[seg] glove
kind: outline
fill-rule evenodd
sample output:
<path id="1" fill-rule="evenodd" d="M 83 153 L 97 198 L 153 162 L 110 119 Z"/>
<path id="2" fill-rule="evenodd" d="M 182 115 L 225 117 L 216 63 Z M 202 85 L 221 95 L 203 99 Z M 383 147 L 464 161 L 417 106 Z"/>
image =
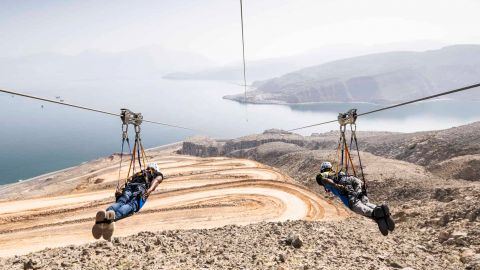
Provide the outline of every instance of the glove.
<path id="1" fill-rule="evenodd" d="M 144 200 L 147 200 L 148 196 L 149 198 L 150 193 L 149 192 L 145 192 L 142 197 Z"/>

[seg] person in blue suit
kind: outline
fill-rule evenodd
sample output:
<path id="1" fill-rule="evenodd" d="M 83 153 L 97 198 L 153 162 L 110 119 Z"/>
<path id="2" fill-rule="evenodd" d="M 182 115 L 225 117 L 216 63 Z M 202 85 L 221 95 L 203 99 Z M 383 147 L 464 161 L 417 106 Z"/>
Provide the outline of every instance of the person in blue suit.
<path id="1" fill-rule="evenodd" d="M 320 174 L 317 175 L 316 180 L 318 184 L 324 187 L 327 192 L 331 192 L 341 200 L 343 204 L 356 213 L 374 219 L 378 225 L 380 231 L 384 236 L 388 235 L 389 231 L 393 231 L 395 227 L 395 224 L 391 216 L 389 208 L 386 204 L 378 205 L 371 203 L 365 192 L 363 181 L 353 176 L 349 176 L 342 172 L 334 172 L 332 169 L 332 164 L 326 161 L 321 164 Z"/>
<path id="2" fill-rule="evenodd" d="M 134 214 L 142 208 L 150 194 L 156 189 L 159 184 L 163 181 L 164 177 L 156 163 L 150 163 L 145 169 L 135 174 L 129 178 L 124 187 L 120 192 L 116 193 L 116 202 L 107 208 L 106 211 L 98 211 L 96 217 L 96 222 L 92 229 L 92 233 L 94 238 L 98 239 L 103 236 L 103 239 L 110 240 L 115 228 L 115 222 Z"/>

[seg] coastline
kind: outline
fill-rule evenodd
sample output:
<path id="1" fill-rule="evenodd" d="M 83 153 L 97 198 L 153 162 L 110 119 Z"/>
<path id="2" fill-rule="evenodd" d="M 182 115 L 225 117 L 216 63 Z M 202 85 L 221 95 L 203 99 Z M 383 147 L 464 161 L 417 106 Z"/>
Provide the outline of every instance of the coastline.
<path id="1" fill-rule="evenodd" d="M 12 182 L 1 184 L 0 185 L 0 189 L 3 188 L 16 184 L 23 183 L 31 182 L 40 179 L 47 178 L 50 176 L 66 172 L 73 169 L 77 168 L 80 166 L 90 162 L 95 162 L 95 161 L 107 158 L 108 156 L 101 156 L 103 157 L 98 157 L 95 159 L 84 161 L 76 165 L 57 170 L 38 175 L 30 178 L 16 180 Z M 171 143 L 162 145 L 150 148 L 145 149 L 145 151 L 163 151 L 167 150 L 171 148 L 179 147 L 182 145 L 183 141 L 178 141 Z M 117 154 L 119 153 L 113 153 L 109 156 Z"/>
<path id="2" fill-rule="evenodd" d="M 250 101 L 244 102 L 240 98 L 236 98 L 232 96 L 224 96 L 221 98 L 228 100 L 234 101 L 242 104 L 269 105 L 282 105 L 287 106 L 304 105 L 327 104 L 364 104 L 378 106 L 389 106 L 397 104 L 404 102 L 405 101 L 399 101 L 392 103 L 381 103 L 377 102 L 359 101 L 328 101 L 306 102 L 292 103 L 269 100 L 257 101 Z M 456 99 L 441 97 L 443 98 L 439 98 L 417 102 L 420 103 L 440 102 L 445 101 L 455 101 Z M 469 102 L 480 102 L 480 100 L 473 99 Z"/>

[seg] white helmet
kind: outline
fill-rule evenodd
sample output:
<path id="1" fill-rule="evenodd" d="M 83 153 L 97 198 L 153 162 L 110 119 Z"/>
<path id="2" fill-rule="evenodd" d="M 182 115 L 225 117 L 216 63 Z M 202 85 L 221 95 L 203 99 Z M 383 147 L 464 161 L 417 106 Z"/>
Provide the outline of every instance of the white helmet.
<path id="1" fill-rule="evenodd" d="M 149 163 L 147 167 L 147 168 L 151 168 L 157 173 L 161 173 L 160 170 L 160 169 L 157 163 L 152 163 L 154 162 L 150 163 Z"/>
<path id="2" fill-rule="evenodd" d="M 320 172 L 324 172 L 327 169 L 332 169 L 332 164 L 330 162 L 326 161 L 322 163 L 320 168 Z"/>

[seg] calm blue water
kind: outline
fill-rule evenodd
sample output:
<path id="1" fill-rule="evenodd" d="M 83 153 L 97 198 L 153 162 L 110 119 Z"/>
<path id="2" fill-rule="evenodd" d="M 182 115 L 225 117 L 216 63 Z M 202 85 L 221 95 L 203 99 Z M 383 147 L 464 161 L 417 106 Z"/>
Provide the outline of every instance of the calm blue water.
<path id="1" fill-rule="evenodd" d="M 115 112 L 124 107 L 143 113 L 145 119 L 187 126 L 204 131 L 201 135 L 207 135 L 217 138 L 231 138 L 253 133 L 257 133 L 269 128 L 277 128 L 288 129 L 328 120 L 335 119 L 338 113 L 354 107 L 362 111 L 379 108 L 370 104 L 315 104 L 288 106 L 272 105 L 243 105 L 232 101 L 221 99 L 224 95 L 242 92 L 242 87 L 223 82 L 181 81 L 157 80 L 159 81 L 108 81 L 71 82 L 58 85 L 48 82 L 31 85 L 26 84 L 6 86 L 19 91 L 50 98 L 61 96 L 67 102 L 90 106 Z M 8 183 L 76 165 L 82 162 L 119 152 L 121 144 L 121 123 L 119 118 L 52 104 L 44 103 L 10 95 L 0 94 L 1 129 L 0 138 L 0 184 Z M 476 102 L 435 101 L 426 103 L 411 105 L 406 109 L 396 109 L 362 118 L 358 124 L 359 130 L 385 130 L 406 132 L 446 128 L 480 120 L 480 108 Z M 177 129 L 144 123 L 142 130 L 145 147 L 152 147 L 182 140 L 198 133 Z M 304 135 L 338 129 L 334 124 L 302 130 L 298 132 Z"/>

